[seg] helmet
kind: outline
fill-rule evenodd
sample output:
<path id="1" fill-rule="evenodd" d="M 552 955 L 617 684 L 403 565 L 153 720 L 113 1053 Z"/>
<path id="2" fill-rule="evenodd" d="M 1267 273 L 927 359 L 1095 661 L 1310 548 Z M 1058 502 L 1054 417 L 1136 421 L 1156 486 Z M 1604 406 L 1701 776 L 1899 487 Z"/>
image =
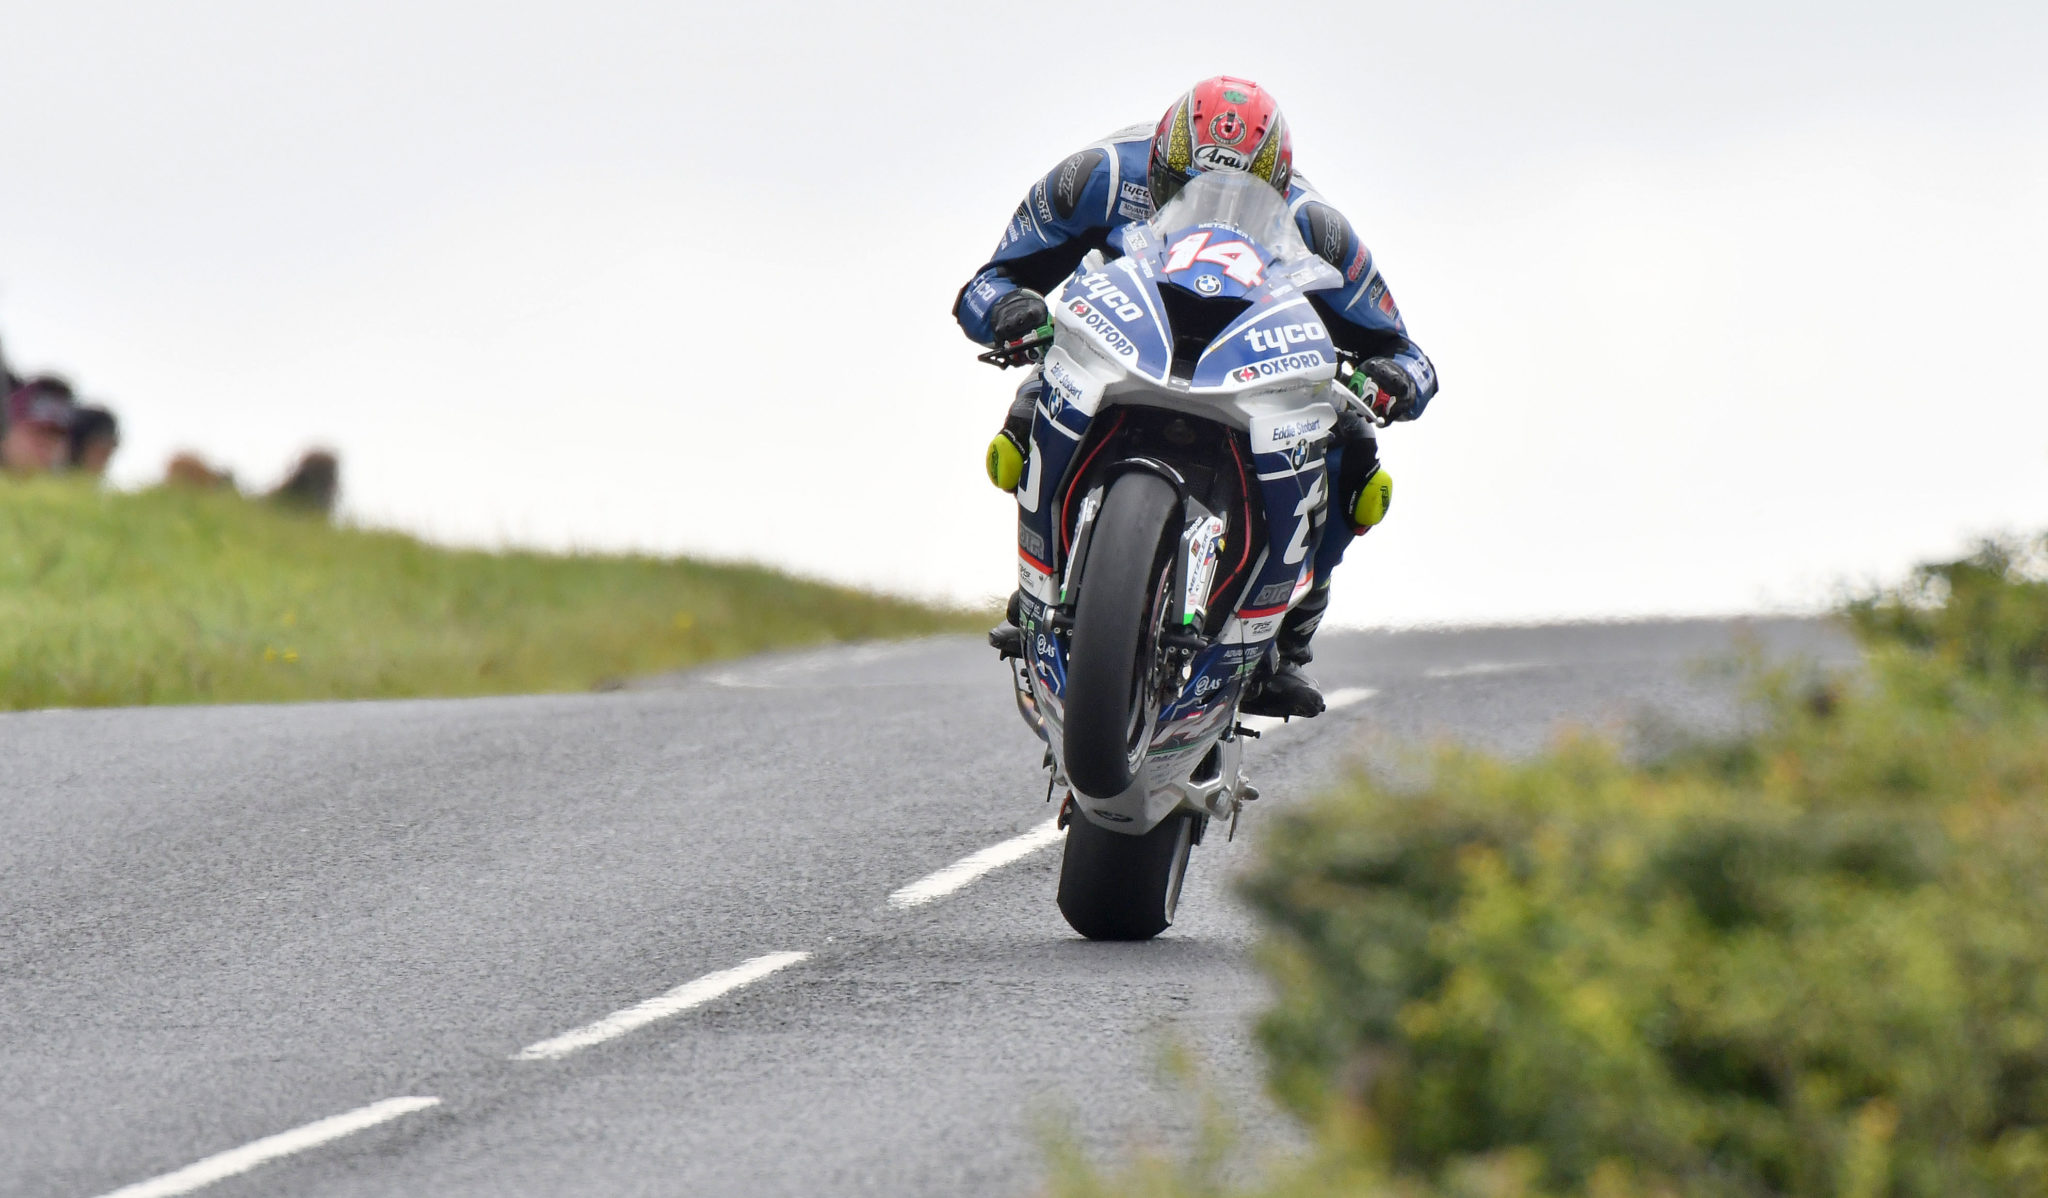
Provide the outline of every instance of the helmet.
<path id="1" fill-rule="evenodd" d="M 1148 171 L 1148 184 L 1154 206 L 1165 206 L 1193 175 L 1212 170 L 1243 171 L 1264 179 L 1285 195 L 1292 176 L 1291 140 L 1286 123 L 1271 95 L 1250 81 L 1220 75 L 1197 84 L 1172 105 L 1158 124 L 1152 143 Z"/>

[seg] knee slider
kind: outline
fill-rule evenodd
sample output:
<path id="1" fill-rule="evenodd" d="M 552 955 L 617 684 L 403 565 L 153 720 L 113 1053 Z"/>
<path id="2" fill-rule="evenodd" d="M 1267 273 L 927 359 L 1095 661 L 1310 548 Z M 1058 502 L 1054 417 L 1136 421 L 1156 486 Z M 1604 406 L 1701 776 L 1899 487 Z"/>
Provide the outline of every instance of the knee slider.
<path id="1" fill-rule="evenodd" d="M 1008 431 L 998 432 L 989 444 L 986 456 L 986 468 L 990 481 L 1002 491 L 1014 492 L 1021 481 L 1025 462 L 1022 450 L 1015 438 Z"/>
<path id="2" fill-rule="evenodd" d="M 1352 505 L 1350 520 L 1355 534 L 1362 533 L 1383 521 L 1391 504 L 1392 482 L 1390 474 L 1384 467 L 1378 467 L 1365 481 Z"/>

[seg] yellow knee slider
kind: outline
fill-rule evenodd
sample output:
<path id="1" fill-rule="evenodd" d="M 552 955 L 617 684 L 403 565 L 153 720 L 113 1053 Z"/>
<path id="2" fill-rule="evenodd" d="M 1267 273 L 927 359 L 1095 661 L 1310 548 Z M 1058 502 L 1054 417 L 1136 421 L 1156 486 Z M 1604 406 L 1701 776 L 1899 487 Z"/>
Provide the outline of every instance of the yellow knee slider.
<path id="1" fill-rule="evenodd" d="M 1377 525 L 1384 519 L 1391 504 L 1392 482 L 1390 474 L 1384 467 L 1379 467 L 1368 479 L 1361 490 L 1351 512 L 1351 521 L 1355 529 L 1361 532 Z"/>
<path id="2" fill-rule="evenodd" d="M 1001 490 L 1008 492 L 1014 491 L 1021 482 L 1025 461 L 1021 446 L 1006 432 L 999 432 L 989 444 L 986 457 L 986 469 L 990 481 Z"/>

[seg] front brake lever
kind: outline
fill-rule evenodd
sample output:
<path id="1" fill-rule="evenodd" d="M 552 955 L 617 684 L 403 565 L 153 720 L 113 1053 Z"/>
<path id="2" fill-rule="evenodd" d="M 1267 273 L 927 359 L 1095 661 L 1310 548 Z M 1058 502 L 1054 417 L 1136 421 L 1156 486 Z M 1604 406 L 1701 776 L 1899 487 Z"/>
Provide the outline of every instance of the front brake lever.
<path id="1" fill-rule="evenodd" d="M 1350 379 L 1360 373 L 1345 360 L 1346 377 L 1338 381 L 1338 386 L 1342 390 L 1347 405 L 1376 428 L 1388 428 L 1393 422 L 1390 416 L 1383 416 L 1351 387 Z"/>
<path id="2" fill-rule="evenodd" d="M 1052 344 L 1054 337 L 1054 325 L 1049 322 L 1021 338 L 1001 345 L 976 357 L 978 361 L 1004 368 L 1034 364 L 1042 360 L 1045 350 Z"/>

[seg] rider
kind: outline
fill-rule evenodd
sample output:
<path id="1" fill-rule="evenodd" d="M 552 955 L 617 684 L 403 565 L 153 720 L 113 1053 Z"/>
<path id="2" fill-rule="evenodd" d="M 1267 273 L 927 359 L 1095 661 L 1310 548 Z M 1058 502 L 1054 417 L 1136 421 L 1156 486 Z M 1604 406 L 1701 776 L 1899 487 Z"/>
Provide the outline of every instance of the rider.
<path id="1" fill-rule="evenodd" d="M 1346 220 L 1292 170 L 1291 137 L 1274 99 L 1255 83 L 1222 75 L 1199 83 L 1175 101 L 1156 127 L 1133 126 L 1069 157 L 1035 185 L 1013 216 L 991 260 L 960 290 L 953 313 L 969 338 L 984 345 L 1006 344 L 1026 337 L 1050 319 L 1043 293 L 1060 285 L 1090 250 L 1106 248 L 1111 230 L 1149 217 L 1198 173 L 1213 170 L 1245 171 L 1269 183 L 1286 197 L 1307 246 L 1344 275 L 1345 286 L 1310 296 L 1338 349 L 1359 359 L 1351 384 L 1382 419 L 1412 420 L 1438 391 L 1434 367 L 1412 340 L 1370 253 Z M 1319 691 L 1301 667 L 1312 659 L 1309 643 L 1329 603 L 1330 576 L 1352 538 L 1327 531 L 1316 551 L 1312 589 L 1284 620 L 1276 640 L 1278 666 L 1253 680 L 1240 709 L 1251 714 L 1313 716 L 1325 707 Z M 1383 517 L 1392 484 L 1379 465 L 1372 425 L 1354 416 L 1340 421 L 1327 461 L 1334 494 L 1353 536 L 1364 532 Z M 997 486 L 1013 491 L 1021 476 L 1034 408 L 1042 385 L 1035 370 L 1019 389 L 1008 418 L 988 449 L 988 473 Z M 1013 598 L 1010 618 L 991 635 L 1006 652 L 1022 650 Z"/>

